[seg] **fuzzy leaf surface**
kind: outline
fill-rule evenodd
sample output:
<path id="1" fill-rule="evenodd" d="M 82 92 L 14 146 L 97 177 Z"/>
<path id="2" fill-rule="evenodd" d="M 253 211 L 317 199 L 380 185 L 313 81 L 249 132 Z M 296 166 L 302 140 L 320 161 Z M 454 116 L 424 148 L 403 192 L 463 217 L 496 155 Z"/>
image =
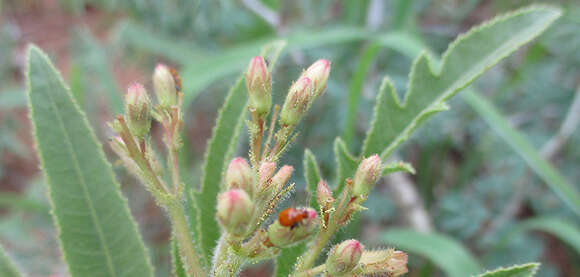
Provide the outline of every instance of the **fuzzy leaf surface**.
<path id="1" fill-rule="evenodd" d="M 373 122 L 363 145 L 363 156 L 367 156 L 377 153 L 384 159 L 399 145 L 408 138 L 411 133 L 420 123 L 439 111 L 446 109 L 444 102 L 500 61 L 526 43 L 538 36 L 555 20 L 562 14 L 561 9 L 545 6 L 534 6 L 496 17 L 490 21 L 474 28 L 465 34 L 459 36 L 448 48 L 444 54 L 440 64 L 423 53 L 415 59 L 411 71 L 408 86 L 404 101 L 400 101 L 392 83 L 386 79 L 378 95 Z"/>
<path id="2" fill-rule="evenodd" d="M 312 152 L 308 149 L 306 149 L 304 155 L 303 165 L 305 178 L 307 185 L 306 189 L 309 194 L 310 198 L 309 203 L 310 207 L 311 207 L 318 211 L 319 210 L 317 201 L 316 197 L 316 193 L 318 184 L 322 179 L 319 168 L 316 158 Z"/>
<path id="3" fill-rule="evenodd" d="M 122 195 L 110 165 L 106 160 L 102 149 L 84 114 L 79 108 L 61 77 L 48 58 L 40 49 L 33 46 L 28 49 L 29 102 L 34 135 L 43 171 L 46 177 L 52 209 L 53 218 L 57 226 L 60 245 L 71 276 L 153 276 L 153 271 L 147 253 L 128 208 L 127 201 Z"/>
<path id="4" fill-rule="evenodd" d="M 359 163 L 359 160 L 355 157 L 348 151 L 347 147 L 344 142 L 341 138 L 336 138 L 334 144 L 334 150 L 336 162 L 337 170 L 337 186 L 333 193 L 336 196 L 338 196 L 345 186 L 345 182 L 346 178 L 353 178 Z"/>
<path id="5" fill-rule="evenodd" d="M 530 277 L 534 276 L 540 264 L 538 263 L 528 263 L 526 264 L 516 265 L 506 268 L 499 268 L 495 270 L 486 272 L 476 277 Z"/>

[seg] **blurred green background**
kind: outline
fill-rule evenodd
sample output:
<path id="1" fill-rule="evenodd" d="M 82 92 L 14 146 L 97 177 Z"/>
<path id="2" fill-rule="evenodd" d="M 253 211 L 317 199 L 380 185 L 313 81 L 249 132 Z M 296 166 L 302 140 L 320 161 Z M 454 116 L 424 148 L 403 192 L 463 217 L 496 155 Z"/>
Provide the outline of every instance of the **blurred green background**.
<path id="1" fill-rule="evenodd" d="M 315 105 L 302 125 L 298 140 L 283 160 L 297 169 L 293 177 L 298 189 L 286 205 L 305 205 L 302 159 L 305 147 L 311 149 L 318 158 L 324 178 L 334 178 L 333 140 L 337 135 L 345 138 L 351 151 L 359 149 L 369 124 L 376 95 L 382 78 L 389 75 L 401 93 L 405 91 L 412 58 L 421 47 L 434 54 L 441 54 L 457 35 L 496 15 L 527 5 L 533 1 L 475 0 L 372 0 L 350 1 L 328 0 L 311 1 L 301 0 L 124 0 L 2 0 L 0 9 L 0 242 L 30 276 L 67 276 L 56 240 L 56 231 L 51 221 L 43 178 L 40 174 L 27 116 L 23 70 L 25 46 L 32 41 L 49 53 L 87 114 L 103 143 L 111 133 L 104 123 L 122 110 L 122 94 L 128 84 L 136 80 L 151 88 L 150 77 L 156 62 L 167 63 L 179 69 L 182 75 L 187 103 L 182 161 L 186 180 L 197 185 L 204 151 L 219 108 L 227 90 L 252 56 L 258 53 L 262 45 L 277 38 L 287 38 L 288 45 L 274 74 L 274 101 L 280 103 L 289 85 L 303 69 L 318 58 L 332 60 L 332 70 L 326 93 Z M 524 159 L 525 153 L 510 145 L 515 137 L 498 135 L 503 122 L 513 127 L 573 186 L 580 188 L 580 132 L 576 128 L 580 119 L 580 2 L 563 0 L 543 2 L 560 5 L 565 13 L 548 31 L 481 77 L 473 87 L 502 113 L 501 121 L 486 123 L 486 114 L 473 108 L 478 102 L 458 96 L 450 101 L 451 110 L 436 116 L 417 131 L 397 154 L 398 158 L 412 164 L 418 172 L 414 175 L 397 175 L 382 179 L 367 203 L 359 228 L 344 231 L 342 236 L 356 234 L 369 249 L 395 246 L 409 252 L 409 276 L 446 276 L 445 263 L 458 267 L 465 258 L 450 250 L 438 249 L 409 232 L 387 232 L 407 228 L 435 235 L 470 255 L 481 270 L 534 261 L 543 263 L 537 276 L 580 276 L 580 220 L 530 167 L 533 163 Z M 151 250 L 158 276 L 169 276 L 170 263 L 168 240 L 170 233 L 166 219 L 145 190 L 109 155 L 145 239 Z M 242 276 L 268 276 L 272 265 L 260 264 L 243 271 Z M 246 156 L 247 137 L 242 137 L 237 154 Z"/>

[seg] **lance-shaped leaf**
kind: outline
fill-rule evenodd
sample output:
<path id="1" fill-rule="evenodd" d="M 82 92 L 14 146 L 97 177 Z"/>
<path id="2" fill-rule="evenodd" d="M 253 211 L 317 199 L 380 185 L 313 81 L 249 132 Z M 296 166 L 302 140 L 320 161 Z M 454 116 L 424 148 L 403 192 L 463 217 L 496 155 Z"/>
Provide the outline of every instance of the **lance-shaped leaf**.
<path id="1" fill-rule="evenodd" d="M 445 109 L 444 102 L 465 87 L 498 62 L 540 34 L 555 20 L 561 15 L 561 9 L 545 6 L 531 6 L 496 18 L 474 28 L 470 31 L 460 36 L 452 43 L 444 54 L 441 63 L 437 64 L 427 54 L 423 53 L 416 58 L 411 70 L 407 91 L 403 102 L 400 101 L 390 81 L 385 80 L 377 100 L 374 119 L 363 146 L 363 155 L 367 156 L 379 152 L 383 160 L 399 145 L 409 137 L 415 127 L 435 113 Z"/>
<path id="2" fill-rule="evenodd" d="M 135 223 L 128 209 L 127 200 L 123 197 L 110 165 L 105 159 L 102 149 L 84 114 L 80 109 L 57 71 L 43 52 L 39 49 L 33 46 L 28 49 L 28 65 L 30 117 L 43 171 L 46 177 L 49 190 L 49 196 L 63 254 L 71 276 L 153 276 L 151 264 Z"/>
<path id="3" fill-rule="evenodd" d="M 0 276 L 7 277 L 21 277 L 22 275 L 16 267 L 10 258 L 7 254 L 2 246 L 0 246 Z"/>
<path id="4" fill-rule="evenodd" d="M 353 178 L 359 163 L 359 159 L 353 156 L 348 150 L 344 142 L 341 138 L 336 138 L 334 144 L 334 150 L 336 162 L 337 170 L 337 186 L 334 191 L 334 195 L 338 196 L 342 191 L 344 187 L 346 178 Z"/>
<path id="5" fill-rule="evenodd" d="M 528 263 L 526 264 L 516 265 L 506 268 L 499 268 L 492 271 L 488 271 L 484 273 L 477 276 L 478 277 L 530 277 L 534 276 L 540 264 L 538 263 Z"/>
<path id="6" fill-rule="evenodd" d="M 304 169 L 304 175 L 307 185 L 306 189 L 309 194 L 310 198 L 309 203 L 310 207 L 311 207 L 318 211 L 319 210 L 317 201 L 316 196 L 317 186 L 320 180 L 322 180 L 320 172 L 316 158 L 312 152 L 307 148 L 304 153 L 303 167 Z"/>
<path id="7" fill-rule="evenodd" d="M 216 214 L 217 196 L 220 190 L 223 173 L 235 149 L 242 124 L 245 117 L 247 104 L 247 94 L 242 74 L 230 90 L 220 111 L 206 151 L 200 190 L 189 194 L 195 202 L 193 212 L 190 218 L 197 218 L 197 221 L 191 221 L 193 229 L 196 233 L 205 261 L 210 261 L 211 256 L 220 234 L 220 229 L 216 220 Z M 264 47 L 262 54 L 270 63 L 269 69 L 272 70 L 285 44 L 283 41 L 276 41 Z"/>

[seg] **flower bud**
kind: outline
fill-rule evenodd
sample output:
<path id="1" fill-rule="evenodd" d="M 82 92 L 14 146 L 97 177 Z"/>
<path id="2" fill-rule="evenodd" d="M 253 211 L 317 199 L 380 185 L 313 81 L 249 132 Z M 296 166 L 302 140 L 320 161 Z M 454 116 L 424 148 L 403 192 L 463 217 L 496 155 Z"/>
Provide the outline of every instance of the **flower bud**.
<path id="1" fill-rule="evenodd" d="M 268 236 L 269 240 L 274 246 L 281 247 L 287 247 L 299 242 L 307 238 L 314 233 L 318 224 L 317 215 L 315 210 L 311 208 L 288 208 L 296 210 L 296 213 L 285 213 L 292 218 L 284 218 L 282 223 L 280 219 L 271 224 L 268 228 Z M 288 222 L 294 223 L 288 226 Z"/>
<path id="2" fill-rule="evenodd" d="M 284 165 L 283 167 L 279 169 L 277 173 L 272 177 L 272 184 L 278 189 L 280 189 L 284 187 L 284 186 L 289 180 L 291 176 L 293 171 L 293 167 L 288 165 Z"/>
<path id="3" fill-rule="evenodd" d="M 316 198 L 317 196 L 317 201 L 322 210 L 325 211 L 329 209 L 332 204 L 335 200 L 333 197 L 332 193 L 327 184 L 324 180 L 320 180 L 317 187 Z"/>
<path id="4" fill-rule="evenodd" d="M 259 173 L 259 183 L 262 189 L 263 189 L 270 185 L 271 181 L 271 178 L 276 168 L 276 163 L 272 162 L 262 162 L 260 166 Z"/>
<path id="5" fill-rule="evenodd" d="M 313 94 L 315 99 L 319 97 L 325 90 L 330 71 L 330 67 L 331 63 L 325 59 L 320 59 L 314 63 L 307 69 L 303 72 L 302 76 L 311 79 L 314 84 L 314 89 Z"/>
<path id="6" fill-rule="evenodd" d="M 246 80 L 246 85 L 249 96 L 249 107 L 255 111 L 259 116 L 263 117 L 269 113 L 272 99 L 271 90 L 272 92 L 271 83 L 271 76 L 264 59 L 260 56 L 256 56 L 251 61 L 249 65 L 245 76 Z"/>
<path id="7" fill-rule="evenodd" d="M 253 174 L 252 170 L 250 166 L 246 160 L 240 157 L 235 157 L 229 164 L 225 177 L 225 182 L 227 189 L 232 189 L 237 188 L 245 190 L 249 195 L 253 195 Z"/>
<path id="8" fill-rule="evenodd" d="M 177 92 L 178 85 L 172 73 L 170 68 L 163 64 L 158 64 L 154 71 L 153 80 L 155 93 L 159 102 L 160 106 L 165 108 L 170 107 L 177 104 L 178 90 Z"/>
<path id="9" fill-rule="evenodd" d="M 336 276 L 341 276 L 349 273 L 358 265 L 362 255 L 364 246 L 356 240 L 352 239 L 350 240 L 346 240 L 332 248 L 329 253 L 326 262 L 326 269 L 329 275 Z"/>
<path id="10" fill-rule="evenodd" d="M 355 196 L 361 196 L 366 197 L 380 176 L 382 171 L 382 164 L 381 160 L 378 155 L 374 155 L 363 160 L 359 165 L 355 174 L 353 182 L 353 192 Z"/>
<path id="11" fill-rule="evenodd" d="M 223 193 L 218 196 L 217 215 L 218 221 L 229 234 L 241 236 L 245 233 L 252 216 L 254 205 L 248 194 L 244 190 L 238 189 L 232 189 Z"/>
<path id="12" fill-rule="evenodd" d="M 291 87 L 287 96 L 280 115 L 280 121 L 281 125 L 297 125 L 300 120 L 310 106 L 310 105 L 314 98 L 313 95 L 313 90 L 314 88 L 313 83 L 310 78 L 306 77 L 300 77 Z"/>
<path id="13" fill-rule="evenodd" d="M 366 276 L 368 275 L 373 276 L 377 275 L 384 276 L 382 275 L 391 276 L 400 276 L 408 272 L 407 265 L 408 258 L 407 254 L 401 251 L 396 251 L 393 249 L 385 249 L 387 250 L 369 251 L 364 251 L 360 260 L 362 274 Z"/>
<path id="14" fill-rule="evenodd" d="M 133 83 L 128 89 L 128 91 L 125 97 L 125 103 L 126 115 L 128 126 L 132 134 L 138 138 L 142 138 L 149 132 L 151 124 L 151 103 L 147 94 L 143 86 L 137 83 Z"/>

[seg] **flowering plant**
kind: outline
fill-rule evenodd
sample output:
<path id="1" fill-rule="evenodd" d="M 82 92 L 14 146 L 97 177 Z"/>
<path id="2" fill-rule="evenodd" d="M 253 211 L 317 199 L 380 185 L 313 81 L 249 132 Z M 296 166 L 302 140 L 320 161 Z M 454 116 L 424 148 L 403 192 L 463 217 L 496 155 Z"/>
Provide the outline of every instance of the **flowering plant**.
<path id="1" fill-rule="evenodd" d="M 307 190 L 310 194 L 309 207 L 291 207 L 280 211 L 280 203 L 295 189 L 291 181 L 293 166 L 282 164 L 281 157 L 296 139 L 298 126 L 314 102 L 323 95 L 330 77 L 331 63 L 324 59 L 316 61 L 302 73 L 290 87 L 282 107 L 272 104 L 273 68 L 280 50 L 280 43 L 265 49 L 262 55 L 252 58 L 247 69 L 226 98 L 208 147 L 201 188 L 198 190 L 181 180 L 179 155 L 184 112 L 181 79 L 176 71 L 164 65 L 156 66 L 153 76 L 153 90 L 157 100 L 155 105 L 143 86 L 135 83 L 129 87 L 125 99 L 125 112 L 109 123 L 116 134 L 110 139 L 111 147 L 129 171 L 139 178 L 158 204 L 166 210 L 173 229 L 174 274 L 180 276 L 235 276 L 245 264 L 271 259 L 292 264 L 289 270 L 277 275 L 308 276 L 398 276 L 407 272 L 407 254 L 395 249 L 367 250 L 358 240 L 348 239 L 328 247 L 337 231 L 364 210 L 364 203 L 379 177 L 397 171 L 414 171 L 410 165 L 402 162 L 386 162 L 394 150 L 407 139 L 416 127 L 434 114 L 447 109 L 446 101 L 502 59 L 544 31 L 562 13 L 556 8 L 537 6 L 501 16 L 466 33 L 452 43 L 440 61 L 427 52 L 419 55 L 413 64 L 404 101 L 400 101 L 391 81 L 386 77 L 378 94 L 372 123 L 358 157 L 351 154 L 341 139 L 334 141 L 338 175 L 331 184 L 320 175 L 315 158 L 309 151 L 305 152 Z M 36 141 L 47 180 L 54 218 L 59 230 L 59 239 L 71 276 L 152 276 L 153 271 L 145 248 L 109 165 L 86 119 L 59 75 L 42 51 L 33 46 L 28 55 L 29 100 Z M 231 150 L 237 141 L 237 132 L 248 111 L 249 117 L 245 124 L 249 132 L 249 157 L 231 157 Z M 160 124 L 167 157 L 161 160 L 152 146 L 150 130 L 153 119 Z M 493 271 L 484 276 L 495 276 Z M 522 268 L 513 271 L 516 275 Z"/>

